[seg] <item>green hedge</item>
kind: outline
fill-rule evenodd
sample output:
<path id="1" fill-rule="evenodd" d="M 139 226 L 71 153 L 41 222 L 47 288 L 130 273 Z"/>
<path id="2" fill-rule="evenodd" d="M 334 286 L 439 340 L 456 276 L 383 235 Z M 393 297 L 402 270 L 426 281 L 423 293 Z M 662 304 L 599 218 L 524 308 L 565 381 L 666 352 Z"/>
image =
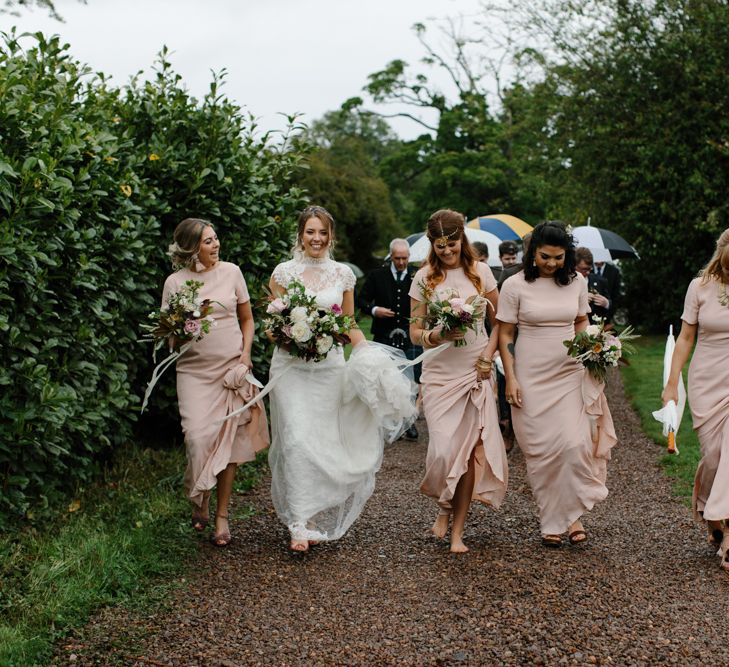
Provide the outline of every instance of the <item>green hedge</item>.
<path id="1" fill-rule="evenodd" d="M 294 212 L 301 204 L 301 191 L 291 185 L 301 157 L 283 141 L 275 148 L 268 135 L 258 136 L 254 123 L 219 92 L 220 78 L 213 78 L 209 92 L 200 103 L 189 95 L 162 51 L 155 79 L 119 89 L 73 59 L 58 38 L 4 36 L 0 52 L 0 327 L 4 341 L 0 349 L 0 525 L 42 507 L 56 490 L 89 478 L 106 449 L 130 438 L 150 366 L 150 349 L 138 343 L 140 322 L 158 302 L 169 267 L 165 252 L 175 225 L 185 216 L 207 217 L 215 223 L 223 245 L 222 256 L 242 266 L 254 296 L 290 245 Z M 153 417 L 175 416 L 175 406 L 163 388 L 152 408 Z"/>

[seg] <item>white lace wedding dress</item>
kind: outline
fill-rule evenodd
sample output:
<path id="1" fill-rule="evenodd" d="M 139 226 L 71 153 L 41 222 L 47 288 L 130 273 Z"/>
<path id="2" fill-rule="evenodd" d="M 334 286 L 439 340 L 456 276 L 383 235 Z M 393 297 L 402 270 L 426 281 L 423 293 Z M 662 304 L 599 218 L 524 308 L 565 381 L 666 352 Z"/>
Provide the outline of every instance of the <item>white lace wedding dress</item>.
<path id="1" fill-rule="evenodd" d="M 333 347 L 325 360 L 308 362 L 294 357 L 284 350 L 276 349 L 271 362 L 270 381 L 277 383 L 270 395 L 272 439 L 269 456 L 272 479 L 272 500 L 278 516 L 288 527 L 293 539 L 326 541 L 340 538 L 358 517 L 374 489 L 375 475 L 381 464 L 384 440 L 392 440 L 415 420 L 416 414 L 414 403 L 415 385 L 398 367 L 405 357 L 383 346 L 360 344 L 345 363 L 342 347 Z M 350 268 L 327 258 L 319 260 L 303 256 L 276 266 L 272 278 L 285 289 L 293 279 L 302 282 L 323 308 L 342 303 L 344 292 L 354 288 L 355 278 Z"/>

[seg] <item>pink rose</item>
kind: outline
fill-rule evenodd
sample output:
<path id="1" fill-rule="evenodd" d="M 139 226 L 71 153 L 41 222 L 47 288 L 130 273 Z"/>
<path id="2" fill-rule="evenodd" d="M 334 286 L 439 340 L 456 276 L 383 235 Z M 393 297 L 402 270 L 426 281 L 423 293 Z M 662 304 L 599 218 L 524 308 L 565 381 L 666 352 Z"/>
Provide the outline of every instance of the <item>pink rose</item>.
<path id="1" fill-rule="evenodd" d="M 606 339 L 606 346 L 610 347 L 614 346 L 616 349 L 621 350 L 622 346 L 620 339 L 612 335 L 608 335 Z"/>
<path id="2" fill-rule="evenodd" d="M 463 313 L 463 307 L 465 303 L 464 299 L 457 297 L 449 299 L 449 303 L 454 312 L 459 313 Z"/>
<path id="3" fill-rule="evenodd" d="M 197 336 L 201 330 L 201 325 L 199 320 L 193 319 L 189 319 L 185 321 L 184 329 L 185 333 L 193 336 Z"/>
<path id="4" fill-rule="evenodd" d="M 267 314 L 276 314 L 281 313 L 285 309 L 286 305 L 283 300 L 279 298 L 275 298 L 267 307 Z"/>
<path id="5" fill-rule="evenodd" d="M 343 311 L 340 305 L 335 303 L 331 307 L 331 311 L 336 315 L 340 315 L 344 312 Z"/>

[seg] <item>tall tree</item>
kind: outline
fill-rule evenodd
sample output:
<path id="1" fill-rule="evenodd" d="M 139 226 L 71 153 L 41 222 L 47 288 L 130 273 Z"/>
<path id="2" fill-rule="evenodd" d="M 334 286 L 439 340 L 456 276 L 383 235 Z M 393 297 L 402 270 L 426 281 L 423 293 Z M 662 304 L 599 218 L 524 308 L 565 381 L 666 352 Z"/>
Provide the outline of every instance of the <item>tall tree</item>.
<path id="1" fill-rule="evenodd" d="M 543 77 L 526 92 L 513 90 L 514 97 L 525 101 L 523 127 L 541 127 L 541 141 L 534 143 L 533 159 L 546 165 L 551 190 L 564 216 L 581 224 L 589 214 L 594 222 L 623 234 L 641 252 L 641 262 L 623 264 L 633 320 L 657 329 L 678 317 L 686 284 L 711 254 L 715 237 L 729 224 L 729 211 L 725 195 L 729 179 L 729 99 L 724 82 L 729 60 L 729 5 L 719 0 L 670 0 L 609 2 L 602 0 L 562 3 L 555 0 L 534 0 L 520 3 L 512 15 L 531 38 L 547 44 L 532 61 L 542 65 Z M 646 299 L 646 295 L 661 291 L 662 297 Z"/>
<path id="2" fill-rule="evenodd" d="M 404 233 L 391 204 L 389 188 L 379 174 L 378 165 L 398 141 L 387 123 L 373 114 L 359 111 L 355 105 L 345 103 L 341 109 L 326 114 L 322 119 L 315 121 L 302 138 L 311 148 L 307 171 L 302 172 L 300 183 L 308 192 L 311 200 L 323 205 L 333 214 L 338 225 L 338 245 L 336 251 L 338 258 L 347 259 L 364 268 L 370 268 L 375 262 L 374 255 L 384 253 L 390 240 Z"/>

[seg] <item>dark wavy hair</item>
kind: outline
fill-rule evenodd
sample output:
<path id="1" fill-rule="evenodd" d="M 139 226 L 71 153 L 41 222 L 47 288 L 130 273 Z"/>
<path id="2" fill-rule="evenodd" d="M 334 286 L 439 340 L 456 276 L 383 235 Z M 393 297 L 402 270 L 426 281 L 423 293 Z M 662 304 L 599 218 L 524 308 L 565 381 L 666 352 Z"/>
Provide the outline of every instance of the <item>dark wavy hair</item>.
<path id="1" fill-rule="evenodd" d="M 560 247 L 565 250 L 565 259 L 563 267 L 557 270 L 554 275 L 555 282 L 560 285 L 568 285 L 575 279 L 576 271 L 575 246 L 573 236 L 568 232 L 564 223 L 560 221 L 545 221 L 537 225 L 533 230 L 529 244 L 523 260 L 525 280 L 530 283 L 535 281 L 539 275 L 539 270 L 535 263 L 535 255 L 539 248 L 546 245 Z"/>

